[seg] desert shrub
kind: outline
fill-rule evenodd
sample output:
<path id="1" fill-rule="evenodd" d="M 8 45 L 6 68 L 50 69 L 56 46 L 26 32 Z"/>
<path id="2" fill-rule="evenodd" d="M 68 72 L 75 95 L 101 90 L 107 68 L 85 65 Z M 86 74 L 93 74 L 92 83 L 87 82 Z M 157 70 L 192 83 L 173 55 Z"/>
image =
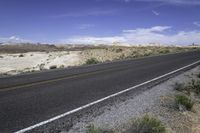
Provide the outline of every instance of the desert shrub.
<path id="1" fill-rule="evenodd" d="M 166 130 L 164 126 L 161 122 L 161 121 L 153 117 L 151 117 L 147 115 L 143 116 L 145 117 L 139 118 L 134 121 L 133 122 L 132 126 L 124 133 L 165 133 L 165 129 Z"/>
<path id="2" fill-rule="evenodd" d="M 43 70 L 45 65 L 43 62 L 42 64 L 40 64 L 38 65 L 40 70 Z"/>
<path id="3" fill-rule="evenodd" d="M 175 82 L 174 89 L 179 91 L 183 91 L 187 93 L 188 95 L 192 94 L 190 93 L 193 92 L 199 95 L 200 93 L 200 81 L 198 80 L 199 81 L 195 81 L 194 79 L 188 84 L 190 85 L 184 86 L 184 84 L 176 83 Z"/>
<path id="4" fill-rule="evenodd" d="M 175 100 L 178 106 L 180 105 L 184 106 L 187 110 L 191 110 L 194 104 L 194 103 L 191 99 L 184 95 L 176 95 L 175 98 Z"/>
<path id="5" fill-rule="evenodd" d="M 96 64 L 100 62 L 95 58 L 91 58 L 86 60 L 86 64 L 89 64 L 87 65 L 92 64 Z"/>
<path id="6" fill-rule="evenodd" d="M 199 78 L 200 78 L 200 73 L 196 76 Z"/>
<path id="7" fill-rule="evenodd" d="M 19 57 L 24 57 L 24 55 L 22 54 L 20 54 Z"/>
<path id="8" fill-rule="evenodd" d="M 144 56 L 149 56 L 153 54 L 149 52 L 148 53 L 144 53 Z"/>
<path id="9" fill-rule="evenodd" d="M 182 91 L 186 88 L 184 88 L 184 84 L 176 82 L 174 85 L 174 89 L 178 91 Z"/>
<path id="10" fill-rule="evenodd" d="M 200 94 L 200 81 L 198 80 L 199 81 L 192 80 L 190 84 L 190 86 L 191 90 L 195 92 L 196 94 Z"/>
<path id="11" fill-rule="evenodd" d="M 66 66 L 62 65 L 58 68 L 64 68 Z"/>
<path id="12" fill-rule="evenodd" d="M 123 54 L 122 53 L 119 57 L 119 59 L 125 59 L 125 55 Z"/>
<path id="13" fill-rule="evenodd" d="M 50 69 L 56 69 L 58 67 L 55 65 L 53 65 L 48 68 Z"/>
<path id="14" fill-rule="evenodd" d="M 105 62 L 111 62 L 111 60 L 105 60 Z"/>
<path id="15" fill-rule="evenodd" d="M 100 128 L 96 128 L 94 125 L 90 125 L 87 130 L 87 133 L 103 133 L 103 132 Z"/>
<path id="16" fill-rule="evenodd" d="M 198 48 L 196 47 L 191 48 L 195 50 Z"/>
<path id="17" fill-rule="evenodd" d="M 120 48 L 118 48 L 117 50 L 116 48 L 116 53 L 122 52 L 124 50 Z"/>
<path id="18" fill-rule="evenodd" d="M 143 56 L 142 52 L 137 51 L 133 51 L 135 52 L 132 52 L 131 56 L 133 57 L 131 58 L 136 58 L 143 57 Z"/>
<path id="19" fill-rule="evenodd" d="M 171 51 L 168 49 L 161 49 L 159 52 L 159 53 L 164 54 L 169 53 Z"/>

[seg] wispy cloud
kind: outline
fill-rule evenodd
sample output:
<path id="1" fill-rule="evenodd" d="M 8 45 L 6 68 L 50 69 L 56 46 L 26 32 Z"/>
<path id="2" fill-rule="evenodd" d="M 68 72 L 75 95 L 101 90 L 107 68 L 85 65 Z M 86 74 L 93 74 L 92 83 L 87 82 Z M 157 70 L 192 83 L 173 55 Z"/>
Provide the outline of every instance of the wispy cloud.
<path id="1" fill-rule="evenodd" d="M 20 43 L 27 42 L 31 42 L 31 41 L 23 39 L 19 37 L 15 36 L 11 36 L 9 37 L 0 37 L 0 42 L 4 42 L 2 43 L 9 42 Z"/>
<path id="2" fill-rule="evenodd" d="M 123 42 L 125 41 L 123 37 L 119 36 L 106 37 L 102 37 L 86 36 L 76 36 L 74 37 L 62 40 L 61 42 L 63 43 L 76 44 L 106 44 L 118 41 L 119 42 Z"/>
<path id="3" fill-rule="evenodd" d="M 93 16 L 100 16 L 109 15 L 113 15 L 118 11 L 114 10 L 110 10 L 112 9 L 107 10 L 99 9 L 91 9 L 89 10 L 77 12 L 72 12 L 61 14 L 53 15 L 49 17 L 54 18 L 58 18 L 73 17 L 78 17 Z"/>
<path id="4" fill-rule="evenodd" d="M 126 2 L 130 2 L 132 0 L 123 0 Z"/>
<path id="5" fill-rule="evenodd" d="M 200 27 L 200 22 L 199 21 L 196 21 L 192 23 L 198 27 Z"/>
<path id="6" fill-rule="evenodd" d="M 165 44 L 175 44 L 186 45 L 194 43 L 196 43 L 200 44 L 200 31 L 180 31 L 174 34 L 165 34 L 173 27 L 167 26 L 153 26 L 155 27 L 147 28 L 139 28 L 132 30 L 123 30 L 121 34 L 120 35 L 104 37 L 86 36 L 78 36 L 66 39 L 63 42 L 75 44 L 102 44 L 102 43 L 106 44 L 110 44 L 114 42 L 128 43 L 131 44 L 148 44 L 152 43 Z"/>
<path id="7" fill-rule="evenodd" d="M 141 12 L 140 11 L 150 10 L 163 6 L 167 4 L 162 2 L 158 2 L 156 3 L 155 3 L 151 5 L 147 5 L 143 7 L 141 7 L 137 9 L 134 10 Z M 109 0 L 114 2 L 119 2 L 123 3 L 128 4 L 131 2 L 148 2 L 148 1 L 143 0 L 145 1 L 142 0 Z M 105 1 L 103 2 L 108 1 L 110 1 L 108 0 L 97 0 L 95 1 L 100 2 Z M 150 0 L 149 2 L 152 2 L 154 1 Z"/>
<path id="8" fill-rule="evenodd" d="M 94 27 L 96 26 L 93 24 L 80 24 L 80 26 L 79 24 L 77 28 L 82 30 Z"/>
<path id="9" fill-rule="evenodd" d="M 200 1 L 198 0 L 114 0 L 117 1 L 121 1 L 126 3 L 131 2 L 158 2 L 167 4 L 180 5 L 200 5 Z"/>
<path id="10" fill-rule="evenodd" d="M 165 30 L 171 29 L 171 26 L 153 26 L 155 27 L 147 28 L 139 28 L 132 30 L 123 30 L 124 33 L 137 33 L 138 35 L 138 33 L 142 34 L 145 33 L 160 32 L 167 31 Z"/>
<path id="11" fill-rule="evenodd" d="M 160 14 L 160 13 L 154 10 L 152 10 L 152 13 L 157 16 L 161 15 Z"/>
<path id="12" fill-rule="evenodd" d="M 159 2 L 168 4 L 179 5 L 200 5 L 200 1 L 198 0 L 133 0 L 131 1 L 145 2 Z"/>

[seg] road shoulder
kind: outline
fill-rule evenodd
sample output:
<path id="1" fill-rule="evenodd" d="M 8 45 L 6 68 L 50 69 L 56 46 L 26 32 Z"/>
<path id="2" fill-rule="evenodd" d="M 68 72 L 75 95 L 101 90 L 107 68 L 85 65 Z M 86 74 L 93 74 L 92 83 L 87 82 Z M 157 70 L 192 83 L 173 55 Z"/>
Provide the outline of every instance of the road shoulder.
<path id="1" fill-rule="evenodd" d="M 186 111 L 182 112 L 169 108 L 168 105 L 170 105 L 171 99 L 173 99 L 175 95 L 181 93 L 173 89 L 176 82 L 181 83 L 187 84 L 193 79 L 197 79 L 197 75 L 200 71 L 200 66 L 183 73 L 155 86 L 150 89 L 143 92 L 139 94 L 130 96 L 126 100 L 122 101 L 116 101 L 114 105 L 104 108 L 104 112 L 97 116 L 91 116 L 89 115 L 71 127 L 69 131 L 67 131 L 71 133 L 76 132 L 86 132 L 88 126 L 93 125 L 97 127 L 102 129 L 113 130 L 116 132 L 122 132 L 126 128 L 128 128 L 130 121 L 135 118 L 142 115 L 147 114 L 158 117 L 166 127 L 168 132 L 182 132 L 180 131 L 198 132 L 200 122 L 196 117 L 200 118 L 200 114 L 195 114 L 195 111 Z M 194 107 L 197 111 L 199 107 L 199 103 L 196 103 Z M 62 131 L 65 132 L 65 130 Z"/>

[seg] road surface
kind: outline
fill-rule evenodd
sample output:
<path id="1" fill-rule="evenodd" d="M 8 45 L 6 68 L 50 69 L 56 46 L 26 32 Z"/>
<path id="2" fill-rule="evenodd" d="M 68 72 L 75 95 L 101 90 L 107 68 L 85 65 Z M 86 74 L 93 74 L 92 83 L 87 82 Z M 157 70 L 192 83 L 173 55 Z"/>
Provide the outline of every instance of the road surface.
<path id="1" fill-rule="evenodd" d="M 33 125 L 58 115 L 77 108 L 81 106 L 131 87 L 149 80 L 162 75 L 200 60 L 200 52 L 193 52 L 181 53 L 158 56 L 115 62 L 89 66 L 86 66 L 68 69 L 55 70 L 15 76 L 3 78 L 0 78 L 0 132 L 4 133 L 7 132 L 13 132 Z"/>

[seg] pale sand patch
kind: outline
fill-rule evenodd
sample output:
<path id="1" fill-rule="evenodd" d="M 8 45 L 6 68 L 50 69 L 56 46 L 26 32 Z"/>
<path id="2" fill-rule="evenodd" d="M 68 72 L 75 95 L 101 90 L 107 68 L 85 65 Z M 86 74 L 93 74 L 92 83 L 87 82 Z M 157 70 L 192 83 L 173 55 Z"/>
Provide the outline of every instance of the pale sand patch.
<path id="1" fill-rule="evenodd" d="M 80 59 L 78 54 L 79 52 L 78 51 L 74 52 L 69 52 L 63 51 L 65 52 L 48 52 L 50 53 L 42 52 L 31 52 L 20 54 L 1 54 L 2 58 L 0 58 L 0 75 L 6 74 L 11 75 L 12 75 L 25 72 L 38 71 L 44 69 L 48 69 L 52 66 L 56 66 L 57 68 L 64 67 L 80 65 Z M 20 56 L 21 54 L 21 58 Z"/>
<path id="2" fill-rule="evenodd" d="M 80 58 L 78 54 L 80 52 L 68 52 L 70 53 L 66 53 L 60 54 L 60 53 L 53 56 L 49 61 L 49 64 L 48 62 L 46 63 L 45 64 L 44 68 L 47 69 L 48 69 L 52 66 L 55 65 L 59 68 L 61 67 L 76 66 L 81 65 L 80 60 Z"/>
<path id="3" fill-rule="evenodd" d="M 43 63 L 48 57 L 48 55 L 44 53 L 38 52 L 32 52 L 34 53 L 17 54 L 7 54 L 1 55 L 4 57 L 0 59 L 0 72 L 1 74 L 6 73 L 12 71 L 22 71 L 28 68 L 30 69 L 34 69 L 34 67 L 35 67 L 39 64 Z M 23 57 L 18 57 L 21 55 L 23 55 Z"/>

